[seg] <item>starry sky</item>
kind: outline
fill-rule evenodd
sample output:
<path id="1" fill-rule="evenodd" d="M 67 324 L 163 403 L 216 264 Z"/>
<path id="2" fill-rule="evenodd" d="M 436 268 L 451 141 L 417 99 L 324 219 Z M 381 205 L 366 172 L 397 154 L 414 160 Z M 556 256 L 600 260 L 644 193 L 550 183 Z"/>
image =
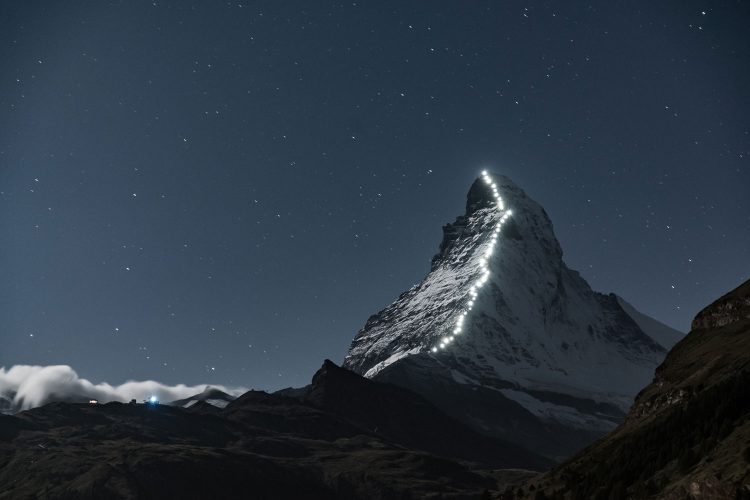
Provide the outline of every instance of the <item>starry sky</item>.
<path id="1" fill-rule="evenodd" d="M 23 0 L 0 4 L 0 364 L 68 364 L 89 380 L 114 382 L 151 378 L 167 383 L 212 383 L 271 389 L 305 384 L 325 357 L 340 361 L 364 321 L 424 276 L 442 237 L 441 226 L 463 212 L 466 192 L 482 167 L 509 176 L 548 210 L 569 266 L 580 271 L 596 291 L 617 292 L 642 311 L 685 332 L 698 309 L 750 276 L 750 43 L 748 2 L 645 1 L 559 2 L 428 1 L 316 2 L 301 1 L 193 2 L 56 2 Z"/>

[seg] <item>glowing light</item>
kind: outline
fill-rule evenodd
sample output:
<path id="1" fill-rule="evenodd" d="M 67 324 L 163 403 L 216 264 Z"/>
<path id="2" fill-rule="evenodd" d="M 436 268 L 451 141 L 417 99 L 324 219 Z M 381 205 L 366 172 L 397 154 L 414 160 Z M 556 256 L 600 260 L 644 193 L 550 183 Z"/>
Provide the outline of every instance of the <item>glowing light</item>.
<path id="1" fill-rule="evenodd" d="M 495 227 L 490 229 L 489 234 L 490 234 L 489 243 L 486 248 L 484 254 L 479 257 L 479 265 L 482 272 L 480 276 L 468 290 L 469 299 L 457 319 L 453 330 L 453 334 L 444 336 L 439 339 L 439 345 L 432 347 L 431 352 L 435 353 L 446 348 L 449 344 L 455 340 L 455 335 L 461 334 L 464 323 L 464 321 L 475 304 L 478 297 L 478 290 L 482 288 L 488 281 L 491 275 L 488 265 L 488 259 L 493 255 L 496 243 L 502 226 L 511 215 L 511 210 L 505 210 L 505 206 L 502 198 L 499 193 L 497 184 L 493 182 L 486 170 L 482 170 L 481 174 L 482 178 L 492 191 L 493 196 L 496 201 L 498 211 L 503 212 Z"/>

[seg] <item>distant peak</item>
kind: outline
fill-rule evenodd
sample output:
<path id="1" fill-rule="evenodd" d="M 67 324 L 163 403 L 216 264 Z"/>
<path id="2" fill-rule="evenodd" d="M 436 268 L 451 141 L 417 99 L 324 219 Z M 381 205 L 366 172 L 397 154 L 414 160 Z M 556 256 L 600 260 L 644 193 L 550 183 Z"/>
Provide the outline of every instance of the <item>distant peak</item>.
<path id="1" fill-rule="evenodd" d="M 360 378 L 360 377 L 349 370 L 339 366 L 327 358 L 321 367 L 314 375 L 312 379 L 312 383 L 313 387 L 320 387 L 331 384 L 336 384 L 346 380 L 347 381 Z"/>
<path id="2" fill-rule="evenodd" d="M 327 373 L 334 373 L 342 369 L 335 363 L 329 359 L 325 359 L 320 369 L 318 369 L 313 379 L 314 380 L 317 375 L 323 376 Z"/>

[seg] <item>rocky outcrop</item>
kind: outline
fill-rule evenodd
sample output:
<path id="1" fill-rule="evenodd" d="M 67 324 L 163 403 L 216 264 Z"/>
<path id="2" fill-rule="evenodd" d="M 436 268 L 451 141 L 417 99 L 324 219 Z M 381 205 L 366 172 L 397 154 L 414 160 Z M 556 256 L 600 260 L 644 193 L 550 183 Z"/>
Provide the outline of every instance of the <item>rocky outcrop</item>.
<path id="1" fill-rule="evenodd" d="M 723 327 L 742 320 L 750 318 L 750 282 L 746 282 L 737 289 L 723 296 L 697 314 L 692 323 L 691 330 L 707 329 Z"/>

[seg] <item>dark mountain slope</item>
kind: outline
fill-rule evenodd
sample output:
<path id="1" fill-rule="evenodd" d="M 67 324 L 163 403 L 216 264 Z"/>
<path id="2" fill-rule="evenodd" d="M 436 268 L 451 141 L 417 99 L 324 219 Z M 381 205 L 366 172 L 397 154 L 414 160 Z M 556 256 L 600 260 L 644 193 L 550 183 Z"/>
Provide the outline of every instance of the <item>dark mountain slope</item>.
<path id="1" fill-rule="evenodd" d="M 485 385 L 468 385 L 456 383 L 450 370 L 438 370 L 430 356 L 413 355 L 389 366 L 378 373 L 374 380 L 400 386 L 420 394 L 444 412 L 482 434 L 513 443 L 523 443 L 524 447 L 544 456 L 561 460 L 565 458 L 564 450 L 574 451 L 581 448 L 581 443 L 591 442 L 600 437 L 602 433 L 567 427 L 553 420 L 541 420 L 517 402 L 504 396 L 498 389 L 503 387 L 493 383 Z M 581 407 L 585 411 L 596 409 L 600 419 L 609 416 L 614 425 L 626 416 L 617 408 L 592 401 L 568 396 L 563 400 L 561 394 L 546 394 L 540 391 L 532 393 L 541 401 L 549 399 L 556 404 L 562 403 L 571 408 Z"/>
<path id="2" fill-rule="evenodd" d="M 326 360 L 322 368 L 315 374 L 311 385 L 296 393 L 296 397 L 307 404 L 334 414 L 382 438 L 409 448 L 421 450 L 443 456 L 479 462 L 497 468 L 518 467 L 538 470 L 547 467 L 551 462 L 514 444 L 483 436 L 456 420 L 449 417 L 422 397 L 401 387 L 369 380 Z"/>
<path id="3" fill-rule="evenodd" d="M 750 498 L 750 280 L 705 308 L 695 318 L 691 332 L 673 348 L 657 371 L 654 381 L 641 392 L 623 425 L 561 466 L 526 485 L 526 493 L 533 484 L 536 493 L 541 489 L 551 498 L 700 498 L 705 499 Z"/>

